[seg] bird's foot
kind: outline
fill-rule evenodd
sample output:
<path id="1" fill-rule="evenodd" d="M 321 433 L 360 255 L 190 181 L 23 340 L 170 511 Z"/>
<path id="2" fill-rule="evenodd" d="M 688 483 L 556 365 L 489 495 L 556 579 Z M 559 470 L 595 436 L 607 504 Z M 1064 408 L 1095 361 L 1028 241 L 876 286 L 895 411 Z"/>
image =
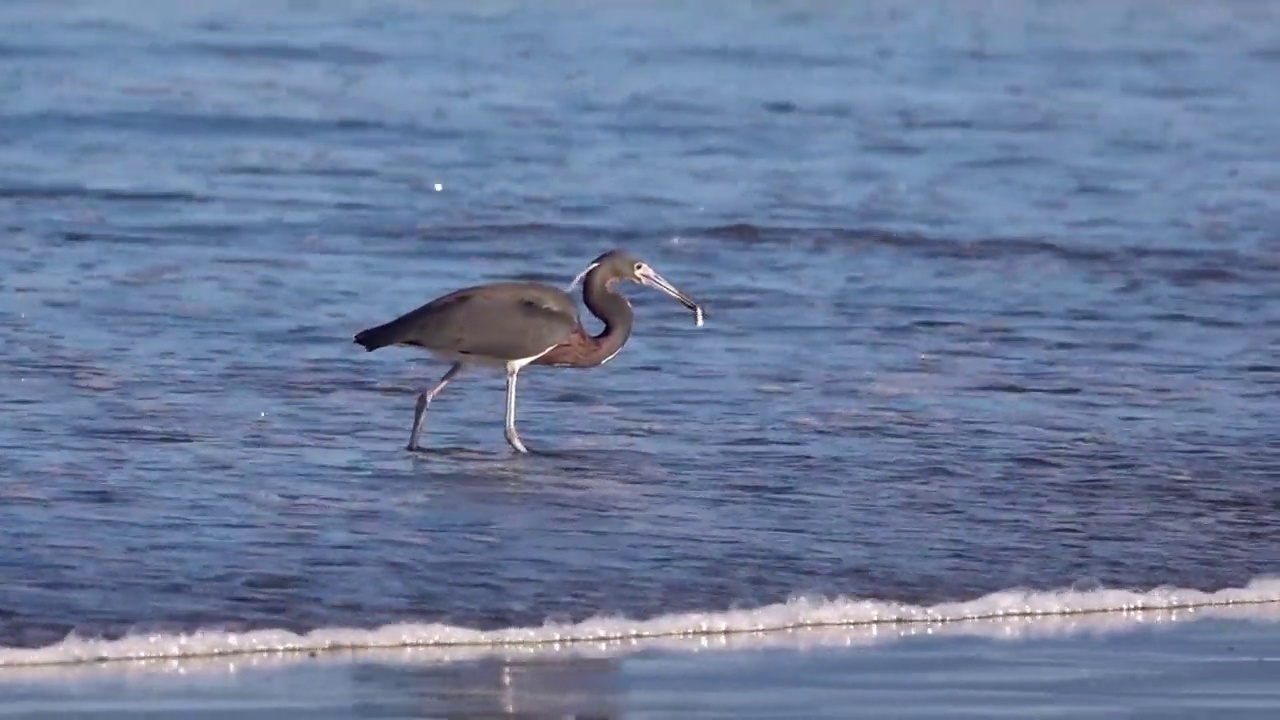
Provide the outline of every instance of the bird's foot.
<path id="1" fill-rule="evenodd" d="M 507 432 L 506 438 L 511 447 L 518 453 L 524 454 L 528 454 L 529 451 L 517 435 L 513 432 Z"/>

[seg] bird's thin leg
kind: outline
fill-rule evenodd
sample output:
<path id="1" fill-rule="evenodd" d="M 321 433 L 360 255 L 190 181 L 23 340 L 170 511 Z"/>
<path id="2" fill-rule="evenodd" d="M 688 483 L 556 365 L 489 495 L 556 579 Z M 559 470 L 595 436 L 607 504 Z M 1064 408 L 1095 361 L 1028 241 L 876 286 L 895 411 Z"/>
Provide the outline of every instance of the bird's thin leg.
<path id="1" fill-rule="evenodd" d="M 506 402 L 505 435 L 508 442 L 517 452 L 524 453 L 529 452 L 518 436 L 515 425 L 516 399 L 516 389 L 519 367 L 508 364 L 507 369 Z"/>
<path id="2" fill-rule="evenodd" d="M 418 449 L 418 441 L 422 428 L 427 408 L 432 400 L 464 367 L 463 363 L 455 362 L 433 388 L 424 391 L 418 396 L 415 408 L 415 413 L 407 450 L 414 451 Z"/>

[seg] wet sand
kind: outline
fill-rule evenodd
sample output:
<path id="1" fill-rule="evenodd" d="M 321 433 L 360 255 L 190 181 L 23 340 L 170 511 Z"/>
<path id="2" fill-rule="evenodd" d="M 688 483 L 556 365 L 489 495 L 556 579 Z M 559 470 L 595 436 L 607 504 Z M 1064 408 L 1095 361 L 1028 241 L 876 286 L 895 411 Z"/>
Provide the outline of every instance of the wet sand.
<path id="1" fill-rule="evenodd" d="M 724 718 L 995 718 L 1267 718 L 1280 716 L 1280 606 L 1271 604 L 1179 612 L 1115 613 L 1058 618 L 814 629 L 768 634 L 537 647 L 421 649 L 249 655 L 211 659 L 151 661 L 4 669 L 0 674 L 0 719 L 91 718 Z"/>

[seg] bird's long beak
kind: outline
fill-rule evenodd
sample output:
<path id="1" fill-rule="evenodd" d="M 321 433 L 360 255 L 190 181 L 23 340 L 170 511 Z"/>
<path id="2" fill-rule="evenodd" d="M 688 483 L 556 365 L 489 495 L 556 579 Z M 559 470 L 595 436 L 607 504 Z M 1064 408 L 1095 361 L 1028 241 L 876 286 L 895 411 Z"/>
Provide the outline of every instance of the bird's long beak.
<path id="1" fill-rule="evenodd" d="M 701 326 L 703 317 L 702 308 L 688 296 L 676 288 L 659 274 L 647 266 L 642 270 L 636 272 L 637 276 L 643 284 L 657 289 L 677 300 L 687 308 L 694 311 L 697 325 Z"/>

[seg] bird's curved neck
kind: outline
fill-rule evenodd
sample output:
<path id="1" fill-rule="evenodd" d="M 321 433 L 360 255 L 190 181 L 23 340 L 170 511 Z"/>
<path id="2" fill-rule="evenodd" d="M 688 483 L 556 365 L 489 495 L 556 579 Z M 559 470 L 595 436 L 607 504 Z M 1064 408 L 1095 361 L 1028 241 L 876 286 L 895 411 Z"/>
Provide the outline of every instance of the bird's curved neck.
<path id="1" fill-rule="evenodd" d="M 600 364 L 613 357 L 620 350 L 627 340 L 632 330 L 634 315 L 627 299 L 614 289 L 613 285 L 617 280 L 596 269 L 587 274 L 583 284 L 583 301 L 588 310 L 604 324 L 604 328 L 600 334 L 593 336 L 594 347 L 590 353 L 589 364 Z"/>

